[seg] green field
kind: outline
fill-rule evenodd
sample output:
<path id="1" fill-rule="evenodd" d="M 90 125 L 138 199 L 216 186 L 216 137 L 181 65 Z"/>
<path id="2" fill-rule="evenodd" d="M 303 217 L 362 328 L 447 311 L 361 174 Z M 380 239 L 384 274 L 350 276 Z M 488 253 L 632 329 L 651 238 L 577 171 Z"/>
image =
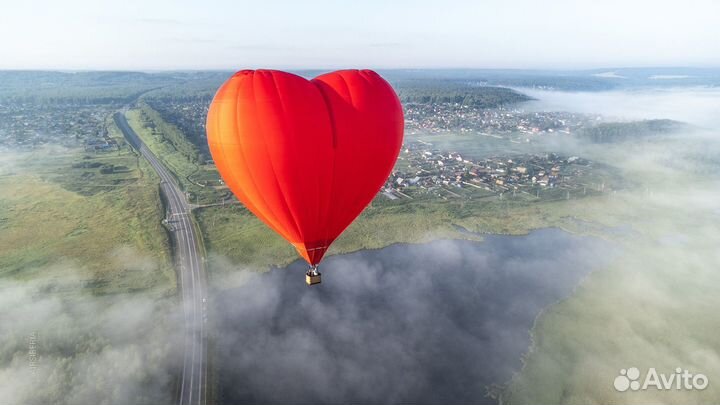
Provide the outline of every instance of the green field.
<path id="1" fill-rule="evenodd" d="M 531 230 L 551 226 L 562 228 L 572 232 L 607 236 L 606 229 L 622 224 L 628 214 L 618 210 L 611 216 L 598 215 L 613 197 L 603 196 L 554 201 L 529 201 L 523 197 L 501 199 L 494 197 L 480 200 L 464 201 L 457 199 L 424 198 L 410 201 L 405 199 L 391 201 L 380 194 L 361 215 L 332 245 L 327 255 L 347 253 L 364 249 L 382 248 L 394 243 L 420 243 L 443 238 L 481 239 L 483 234 L 525 234 Z M 241 268 L 265 271 L 270 265 L 283 266 L 297 259 L 297 253 L 286 241 L 272 231 L 241 205 L 204 208 L 196 211 L 207 248 L 218 265 L 210 267 L 213 273 L 231 272 Z M 594 227 L 577 220 L 581 218 L 591 222 Z"/>
<path id="2" fill-rule="evenodd" d="M 466 157 L 476 159 L 483 159 L 489 157 L 500 155 L 541 153 L 553 151 L 543 145 L 536 143 L 515 143 L 505 138 L 476 134 L 442 133 L 444 134 L 419 134 L 407 136 L 405 140 L 420 140 L 432 144 L 432 148 L 454 152 L 459 152 Z"/>
<path id="3" fill-rule="evenodd" d="M 716 337 L 720 322 L 716 309 L 720 301 L 716 288 L 720 281 L 718 246 L 720 240 L 720 214 L 715 203 L 719 198 L 717 176 L 718 170 L 717 145 L 689 135 L 684 138 L 670 138 L 651 143 L 627 144 L 599 149 L 596 154 L 598 158 L 611 159 L 622 167 L 625 175 L 641 185 L 634 193 L 618 193 L 600 205 L 587 204 L 585 218 L 594 218 L 597 222 L 613 218 L 616 223 L 630 227 L 632 232 L 622 237 L 612 236 L 618 243 L 622 253 L 609 268 L 592 273 L 570 298 L 546 310 L 538 319 L 532 332 L 533 345 L 525 360 L 524 368 L 505 389 L 502 402 L 511 404 L 644 403 L 670 403 L 699 404 L 714 403 L 720 395 L 720 388 L 713 379 L 720 375 L 720 345 Z M 643 372 L 651 367 L 668 375 L 677 367 L 709 376 L 710 384 L 706 390 L 654 390 L 619 393 L 614 390 L 612 382 L 622 368 L 637 367 Z"/>
<path id="4" fill-rule="evenodd" d="M 95 293 L 112 293 L 136 291 L 149 291 L 166 294 L 175 290 L 175 279 L 167 234 L 160 224 L 163 213 L 156 179 L 148 165 L 124 144 L 119 151 L 97 153 L 74 149 L 56 148 L 8 154 L 0 165 L 0 276 L 18 279 L 30 279 L 38 277 L 70 277 L 80 280 Z M 119 132 L 109 121 L 111 134 L 123 143 Z"/>
<path id="5" fill-rule="evenodd" d="M 104 123 L 109 134 L 120 147 L 115 150 L 100 152 L 87 151 L 82 147 L 65 147 L 50 145 L 29 150 L 0 152 L 0 325 L 0 393 L 11 393 L 11 403 L 25 404 L 132 403 L 170 404 L 174 393 L 175 350 L 182 344 L 175 338 L 181 335 L 183 325 L 176 316 L 178 296 L 169 235 L 160 223 L 165 214 L 159 194 L 159 180 L 151 168 L 126 143 L 109 115 Z M 37 355 L 31 364 L 29 342 L 33 342 Z"/>
<path id="6" fill-rule="evenodd" d="M 139 108 L 129 110 L 126 115 L 128 122 L 148 147 L 171 171 L 175 176 L 183 190 L 187 192 L 189 201 L 194 204 L 211 204 L 220 202 L 229 195 L 227 189 L 221 187 L 218 174 L 213 165 L 207 165 L 199 161 L 199 153 L 196 148 L 183 134 L 178 128 L 162 119 L 160 115 L 146 104 L 140 103 Z"/>
<path id="7" fill-rule="evenodd" d="M 166 404 L 172 399 L 173 383 L 166 376 L 166 365 L 178 343 L 174 342 L 181 324 L 174 320 L 177 288 L 168 235 L 161 223 L 164 213 L 159 194 L 158 181 L 150 167 L 125 144 L 119 131 L 108 116 L 107 123 L 109 133 L 121 146 L 119 150 L 94 153 L 83 149 L 52 146 L 33 150 L 0 153 L 0 321 L 3 326 L 0 330 L 0 392 L 12 392 L 13 403 L 50 403 L 62 405 L 81 403 L 126 403 L 128 396 L 144 403 Z M 30 338 L 35 344 L 37 356 L 32 367 L 28 356 Z"/>
<path id="8" fill-rule="evenodd" d="M 298 258 L 296 251 L 286 241 L 276 234 L 242 206 L 212 207 L 200 210 L 197 216 L 209 251 L 217 258 L 223 258 L 238 266 L 248 267 L 254 270 L 265 270 L 271 265 L 285 266 Z M 462 234 L 453 229 L 450 225 L 448 213 L 443 208 L 435 209 L 431 207 L 404 205 L 381 207 L 376 206 L 366 209 L 359 219 L 352 224 L 332 246 L 328 254 L 336 254 L 371 248 L 380 248 L 396 242 L 420 242 L 432 239 L 431 234 L 447 237 L 461 237 Z M 215 270 L 220 271 L 225 267 L 217 266 Z M 422 215 L 418 215 L 417 210 L 422 210 Z"/>
<path id="9" fill-rule="evenodd" d="M 570 298 L 548 309 L 538 320 L 533 332 L 534 343 L 522 372 L 516 376 L 505 392 L 504 402 L 513 404 L 640 403 L 712 403 L 720 394 L 720 387 L 712 384 L 712 377 L 720 375 L 720 344 L 715 337 L 720 324 L 716 309 L 720 301 L 716 286 L 720 283 L 720 274 L 717 270 L 720 220 L 712 210 L 692 204 L 683 205 L 684 198 L 703 198 L 703 187 L 665 191 L 661 195 L 624 197 L 608 201 L 604 209 L 614 215 L 624 212 L 623 222 L 632 224 L 633 235 L 624 239 L 621 244 L 622 254 L 610 268 L 591 274 Z M 677 367 L 706 374 L 711 380 L 710 386 L 705 391 L 648 391 L 628 393 L 616 393 L 611 384 L 620 369 L 634 366 L 643 370 L 653 366 L 660 372 L 670 373 Z M 717 183 L 708 183 L 707 187 L 717 187 Z"/>

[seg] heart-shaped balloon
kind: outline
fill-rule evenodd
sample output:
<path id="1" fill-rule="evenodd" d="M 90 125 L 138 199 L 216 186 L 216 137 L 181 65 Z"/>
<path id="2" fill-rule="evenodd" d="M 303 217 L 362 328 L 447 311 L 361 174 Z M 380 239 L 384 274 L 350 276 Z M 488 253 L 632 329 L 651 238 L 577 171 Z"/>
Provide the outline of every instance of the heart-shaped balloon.
<path id="1" fill-rule="evenodd" d="M 362 211 L 378 192 L 390 174 L 402 145 L 404 122 L 401 104 L 392 87 L 375 72 L 368 70 L 346 70 L 329 73 L 310 80 L 285 72 L 269 70 L 243 70 L 235 74 L 219 88 L 209 110 L 207 120 L 207 135 L 211 153 L 223 180 L 240 201 L 261 220 L 291 243 L 310 265 L 317 265 L 330 245 Z"/>

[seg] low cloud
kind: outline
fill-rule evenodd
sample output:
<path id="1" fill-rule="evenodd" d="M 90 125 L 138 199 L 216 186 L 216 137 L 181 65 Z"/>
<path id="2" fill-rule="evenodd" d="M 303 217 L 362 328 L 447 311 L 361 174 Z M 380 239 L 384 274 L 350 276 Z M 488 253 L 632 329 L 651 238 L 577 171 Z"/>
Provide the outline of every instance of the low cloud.
<path id="1" fill-rule="evenodd" d="M 172 402 L 174 378 L 182 358 L 182 318 L 178 312 L 176 303 L 170 300 L 160 300 L 140 295 L 95 296 L 82 292 L 83 284 L 81 275 L 71 276 L 68 268 L 62 281 L 52 278 L 29 281 L 0 280 L 0 396 L 3 404 L 31 405 L 36 404 L 163 404 Z"/>
<path id="2" fill-rule="evenodd" d="M 489 384 L 506 382 L 521 365 L 521 357 L 530 345 L 529 329 L 542 309 L 568 295 L 588 272 L 608 262 L 613 250 L 608 242 L 586 237 L 576 237 L 556 229 L 538 231 L 523 237 L 489 237 L 483 242 L 441 240 L 422 245 L 396 245 L 383 249 L 327 258 L 322 265 L 323 284 L 310 288 L 304 285 L 304 265 L 299 263 L 251 278 L 243 277 L 243 286 L 216 294 L 217 346 L 222 395 L 229 403 L 493 403 L 486 395 Z"/>
<path id="3" fill-rule="evenodd" d="M 671 119 L 687 122 L 701 127 L 714 128 L 720 127 L 720 88 L 712 87 L 684 87 L 680 88 L 653 88 L 631 91 L 581 92 L 571 92 L 549 91 L 523 88 L 519 90 L 538 100 L 526 104 L 529 109 L 549 111 L 568 111 L 582 113 L 601 114 L 611 118 L 628 119 Z"/>

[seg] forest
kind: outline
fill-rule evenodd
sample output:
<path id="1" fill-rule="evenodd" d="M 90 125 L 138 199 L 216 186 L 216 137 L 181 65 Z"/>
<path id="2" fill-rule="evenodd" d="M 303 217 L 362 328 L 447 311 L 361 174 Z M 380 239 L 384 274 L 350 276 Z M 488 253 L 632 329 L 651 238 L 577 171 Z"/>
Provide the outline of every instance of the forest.
<path id="1" fill-rule="evenodd" d="M 677 121 L 666 119 L 652 119 L 639 121 L 602 123 L 594 126 L 583 128 L 579 133 L 580 136 L 594 143 L 606 143 L 621 142 L 627 140 L 638 140 L 644 138 L 670 134 L 689 129 L 690 125 Z"/>

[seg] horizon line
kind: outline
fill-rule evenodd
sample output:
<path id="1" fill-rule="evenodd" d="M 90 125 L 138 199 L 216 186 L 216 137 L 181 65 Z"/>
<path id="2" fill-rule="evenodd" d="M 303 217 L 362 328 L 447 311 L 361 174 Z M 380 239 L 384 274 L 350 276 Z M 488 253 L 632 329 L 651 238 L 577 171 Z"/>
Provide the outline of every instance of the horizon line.
<path id="1" fill-rule="evenodd" d="M 580 67 L 544 67 L 424 67 L 333 67 L 268 67 L 248 68 L 244 67 L 236 68 L 155 68 L 147 69 L 139 68 L 135 69 L 127 68 L 10 68 L 0 67 L 0 72 L 46 72 L 69 73 L 107 72 L 130 73 L 154 73 L 177 72 L 232 72 L 245 69 L 254 70 L 314 71 L 329 71 L 351 69 L 368 69 L 382 71 L 441 71 L 445 70 L 484 71 L 537 71 L 560 72 L 581 72 L 644 69 L 683 69 L 706 70 L 720 70 L 720 65 L 714 66 L 689 65 L 685 66 L 655 65 L 645 66 Z"/>

